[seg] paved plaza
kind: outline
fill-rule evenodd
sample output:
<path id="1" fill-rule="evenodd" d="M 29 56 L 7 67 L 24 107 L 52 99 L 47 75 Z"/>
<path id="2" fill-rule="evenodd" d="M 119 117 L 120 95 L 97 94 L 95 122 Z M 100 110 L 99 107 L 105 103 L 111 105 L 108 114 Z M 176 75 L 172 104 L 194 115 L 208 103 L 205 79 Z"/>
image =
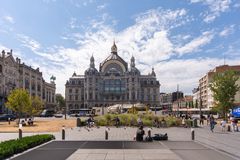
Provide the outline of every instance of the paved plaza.
<path id="1" fill-rule="evenodd" d="M 65 141 L 61 141 L 61 132 L 52 133 L 56 136 L 56 140 L 14 158 L 15 160 L 27 159 L 31 160 L 44 159 L 72 159 L 101 159 L 105 160 L 110 159 L 135 159 L 139 160 L 146 159 L 156 159 L 189 160 L 198 160 L 207 159 L 212 160 L 216 159 L 221 160 L 227 160 L 240 159 L 240 155 L 238 151 L 240 150 L 239 136 L 240 132 L 222 132 L 217 126 L 214 133 L 210 132 L 208 127 L 206 125 L 205 127 L 195 128 L 195 141 L 191 141 L 191 128 L 185 128 L 176 127 L 166 128 L 152 128 L 152 135 L 156 133 L 168 133 L 169 141 L 152 142 L 146 143 L 141 143 L 133 141 L 134 136 L 137 128 L 129 127 L 123 127 L 117 128 L 113 127 L 107 128 L 106 127 L 94 128 L 89 129 L 85 127 L 66 129 L 66 136 Z M 5 140 L 15 138 L 17 138 L 17 133 L 1 133 L 1 140 Z M 105 140 L 105 130 L 107 130 L 109 134 L 108 140 Z M 32 133 L 24 133 L 25 136 L 34 134 Z M 148 131 L 146 127 L 144 131 Z M 35 134 L 41 134 L 43 133 L 33 133 Z"/>

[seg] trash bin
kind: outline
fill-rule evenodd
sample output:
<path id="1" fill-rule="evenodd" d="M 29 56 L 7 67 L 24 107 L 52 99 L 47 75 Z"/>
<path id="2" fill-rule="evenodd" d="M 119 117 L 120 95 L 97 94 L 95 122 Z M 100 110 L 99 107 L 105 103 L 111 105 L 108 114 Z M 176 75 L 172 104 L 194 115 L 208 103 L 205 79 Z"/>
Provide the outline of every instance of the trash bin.
<path id="1" fill-rule="evenodd" d="M 80 127 L 81 125 L 81 119 L 79 118 L 77 118 L 77 127 Z"/>

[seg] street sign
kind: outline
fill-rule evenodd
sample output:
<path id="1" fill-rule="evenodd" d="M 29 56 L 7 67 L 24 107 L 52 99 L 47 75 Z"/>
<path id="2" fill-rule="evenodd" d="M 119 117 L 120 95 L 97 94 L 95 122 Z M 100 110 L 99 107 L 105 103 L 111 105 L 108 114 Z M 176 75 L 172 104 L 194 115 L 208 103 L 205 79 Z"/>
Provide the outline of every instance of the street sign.
<path id="1" fill-rule="evenodd" d="M 232 113 L 233 116 L 236 117 L 240 118 L 240 106 L 236 106 L 238 107 L 234 107 Z"/>

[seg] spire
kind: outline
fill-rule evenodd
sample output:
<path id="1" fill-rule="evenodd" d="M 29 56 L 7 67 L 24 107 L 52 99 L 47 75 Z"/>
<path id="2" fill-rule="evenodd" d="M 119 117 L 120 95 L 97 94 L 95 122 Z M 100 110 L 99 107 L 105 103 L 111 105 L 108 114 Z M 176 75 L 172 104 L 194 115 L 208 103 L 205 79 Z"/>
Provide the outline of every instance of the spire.
<path id="1" fill-rule="evenodd" d="M 111 53 L 117 53 L 117 47 L 115 43 L 115 41 L 114 39 L 113 46 L 111 48 Z"/>
<path id="2" fill-rule="evenodd" d="M 90 68 L 95 68 L 94 59 L 93 54 L 90 59 Z"/>
<path id="3" fill-rule="evenodd" d="M 76 73 L 75 70 L 72 76 L 72 77 L 76 76 Z"/>
<path id="4" fill-rule="evenodd" d="M 135 59 L 132 55 L 131 60 L 131 68 L 134 68 L 135 66 Z"/>
<path id="5" fill-rule="evenodd" d="M 151 74 L 152 76 L 156 76 L 154 69 L 154 66 L 152 69 L 152 73 Z"/>

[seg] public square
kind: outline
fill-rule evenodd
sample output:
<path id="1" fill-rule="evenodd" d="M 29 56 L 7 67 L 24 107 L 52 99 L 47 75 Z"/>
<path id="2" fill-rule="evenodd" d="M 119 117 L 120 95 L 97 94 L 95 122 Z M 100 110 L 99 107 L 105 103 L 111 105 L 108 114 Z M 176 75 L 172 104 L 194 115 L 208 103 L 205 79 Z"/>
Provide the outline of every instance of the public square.
<path id="1" fill-rule="evenodd" d="M 35 160 L 46 159 L 67 159 L 71 160 L 76 159 L 97 159 L 101 160 L 114 159 L 126 159 L 133 160 L 131 159 L 142 160 L 147 159 L 158 160 L 156 159 L 189 160 L 193 159 L 200 160 L 225 160 L 240 159 L 239 148 L 240 150 L 239 139 L 239 132 L 222 132 L 219 126 L 216 127 L 213 133 L 209 130 L 209 126 L 203 126 L 205 127 L 194 128 L 195 134 L 195 141 L 191 141 L 191 128 L 174 127 L 168 128 L 152 128 L 152 136 L 156 133 L 167 133 L 169 137 L 168 141 L 141 142 L 137 142 L 133 139 L 136 133 L 137 128 L 133 127 L 122 127 L 118 128 L 114 127 L 107 128 L 103 127 L 98 128 L 94 127 L 89 129 L 85 127 L 77 127 L 66 129 L 65 140 L 62 140 L 62 136 L 61 132 L 51 132 L 57 139 L 27 152 L 16 156 L 12 159 L 20 160 L 27 159 Z M 18 133 L 0 133 L 1 140 L 13 139 L 18 137 Z M 42 134 L 35 131 L 35 133 L 23 133 L 23 136 Z M 107 140 L 105 140 L 105 134 L 106 128 L 109 134 Z M 146 126 L 145 131 L 149 130 Z"/>

